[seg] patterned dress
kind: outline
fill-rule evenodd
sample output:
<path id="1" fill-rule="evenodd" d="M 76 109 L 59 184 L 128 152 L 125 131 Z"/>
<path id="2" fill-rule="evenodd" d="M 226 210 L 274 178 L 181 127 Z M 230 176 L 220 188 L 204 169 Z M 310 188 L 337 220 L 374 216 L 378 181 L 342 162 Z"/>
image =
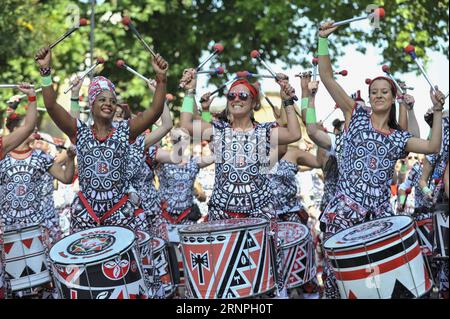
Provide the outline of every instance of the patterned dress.
<path id="1" fill-rule="evenodd" d="M 171 164 L 161 164 L 158 174 L 160 182 L 159 194 L 161 203 L 162 216 L 172 224 L 191 224 L 195 222 L 190 220 L 187 217 L 189 214 L 193 204 L 194 190 L 194 183 L 199 170 L 198 158 L 191 158 L 185 165 Z"/>
<path id="2" fill-rule="evenodd" d="M 418 211 L 417 210 L 424 206 L 424 196 L 420 188 L 419 183 L 423 170 L 423 166 L 421 162 L 416 162 L 412 167 L 409 173 L 405 182 L 400 185 L 399 188 L 405 191 L 408 189 L 414 189 L 414 210 Z"/>
<path id="3" fill-rule="evenodd" d="M 125 226 L 135 229 L 145 228 L 145 215 L 142 209 L 128 199 L 128 193 L 130 189 L 129 172 L 130 154 L 129 139 L 130 133 L 128 121 L 113 122 L 113 129 L 109 136 L 103 140 L 97 139 L 91 128 L 77 119 L 76 149 L 77 151 L 80 192 L 72 204 L 71 232 L 87 229 L 101 225 L 118 226 Z"/>
<path id="4" fill-rule="evenodd" d="M 213 121 L 213 149 L 215 156 L 215 180 L 213 192 L 209 204 L 209 219 L 214 220 L 231 218 L 230 213 L 244 215 L 250 217 L 256 217 L 268 219 L 276 219 L 275 210 L 276 204 L 269 177 L 270 147 L 270 130 L 278 125 L 274 122 L 255 124 L 254 129 L 248 132 L 240 132 L 233 130 L 228 123 L 220 121 Z"/>
<path id="5" fill-rule="evenodd" d="M 55 207 L 54 198 L 53 196 L 55 191 L 54 184 L 54 178 L 51 174 L 47 173 L 43 175 L 42 184 L 42 194 L 43 202 L 42 209 L 43 209 L 42 213 L 45 217 L 46 226 L 49 232 L 50 238 L 52 244 L 59 240 L 61 233 L 59 226 L 59 215 Z"/>
<path id="6" fill-rule="evenodd" d="M 378 131 L 372 127 L 370 109 L 356 103 L 348 129 L 344 136 L 344 142 L 342 152 L 342 162 L 339 166 L 339 180 L 336 194 L 325 209 L 321 221 L 326 224 L 325 241 L 337 232 L 374 218 L 395 215 L 389 201 L 391 180 L 397 160 L 407 156 L 406 145 L 412 134 L 404 131 L 392 130 L 387 134 Z M 328 264 L 327 271 L 327 278 L 325 284 L 327 298 L 340 298 L 333 273 Z"/>
<path id="7" fill-rule="evenodd" d="M 0 198 L 1 221 L 3 226 L 24 226 L 28 224 L 40 224 L 44 222 L 46 217 L 43 211 L 42 183 L 45 175 L 53 164 L 53 158 L 40 150 L 33 150 L 28 158 L 21 160 L 14 159 L 10 154 L 7 154 L 4 159 L 0 161 Z"/>
<path id="8" fill-rule="evenodd" d="M 270 178 L 273 189 L 273 193 L 276 199 L 277 208 L 276 208 L 278 220 L 283 221 L 292 221 L 302 223 L 299 213 L 304 210 L 303 206 L 297 196 L 297 186 L 295 177 L 298 170 L 297 164 L 285 160 L 281 160 L 275 164 L 271 171 Z"/>

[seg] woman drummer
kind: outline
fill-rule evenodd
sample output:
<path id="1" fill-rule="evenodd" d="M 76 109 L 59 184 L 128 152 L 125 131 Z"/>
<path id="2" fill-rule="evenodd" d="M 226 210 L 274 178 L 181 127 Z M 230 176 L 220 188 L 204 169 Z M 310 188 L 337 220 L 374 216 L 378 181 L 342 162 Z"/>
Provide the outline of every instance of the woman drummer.
<path id="1" fill-rule="evenodd" d="M 129 200 L 130 183 L 128 178 L 129 148 L 129 142 L 134 140 L 156 121 L 163 111 L 166 88 L 166 74 L 169 64 L 158 54 L 152 60 L 152 66 L 156 73 L 157 84 L 151 107 L 135 118 L 128 121 L 112 122 L 117 106 L 115 88 L 111 81 L 101 76 L 93 79 L 89 86 L 88 93 L 88 100 L 94 124 L 90 126 L 73 117 L 61 106 L 56 101 L 56 95 L 52 86 L 51 71 L 51 52 L 48 47 L 39 50 L 36 55 L 36 60 L 40 67 L 42 79 L 44 102 L 49 114 L 57 126 L 67 135 L 71 138 L 77 149 L 80 191 L 72 206 L 71 231 L 73 232 L 102 225 L 120 225 L 136 229 L 145 225 L 145 214 L 138 204 Z"/>
<path id="2" fill-rule="evenodd" d="M 401 130 L 396 120 L 395 98 L 397 94 L 396 86 L 389 78 L 379 77 L 372 80 L 369 86 L 369 94 L 371 109 L 351 99 L 333 77 L 333 73 L 328 50 L 328 36 L 338 28 L 333 26 L 331 22 L 326 22 L 319 30 L 319 70 L 323 84 L 343 112 L 345 119 L 345 131 L 342 158 L 343 165 L 340 167 L 338 189 L 334 198 L 325 209 L 321 221 L 326 224 L 325 241 L 339 231 L 374 218 L 395 215 L 389 201 L 389 186 L 395 164 L 398 159 L 405 158 L 408 152 L 427 154 L 438 152 L 440 148 L 442 123 L 443 94 L 436 90 L 430 94 L 434 107 L 434 121 L 432 137 L 428 141 L 413 137 L 407 132 Z M 339 298 L 335 278 L 329 266 L 329 273 L 325 285 L 327 298 Z M 315 118 L 315 111 L 308 108 L 306 118 Z"/>

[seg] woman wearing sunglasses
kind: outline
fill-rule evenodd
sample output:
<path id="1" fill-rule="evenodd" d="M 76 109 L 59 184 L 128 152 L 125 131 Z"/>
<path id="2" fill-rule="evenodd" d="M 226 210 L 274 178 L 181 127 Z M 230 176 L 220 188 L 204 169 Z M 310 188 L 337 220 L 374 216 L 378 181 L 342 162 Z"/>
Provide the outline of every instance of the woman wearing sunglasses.
<path id="1" fill-rule="evenodd" d="M 127 121 L 115 122 L 113 120 L 117 105 L 115 86 L 107 79 L 101 76 L 94 78 L 89 85 L 88 94 L 88 100 L 94 124 L 90 126 L 75 118 L 56 102 L 56 94 L 52 86 L 51 71 L 51 49 L 47 47 L 37 51 L 36 60 L 40 67 L 42 82 L 44 102 L 48 113 L 55 123 L 76 145 L 78 160 L 78 167 L 80 191 L 72 206 L 73 210 L 71 218 L 71 232 L 87 229 L 101 225 L 117 225 L 126 226 L 134 229 L 143 227 L 145 223 L 145 215 L 141 207 L 132 202 L 129 197 L 130 183 L 128 174 L 129 154 L 129 142 L 133 141 L 157 120 L 162 114 L 165 100 L 168 63 L 158 54 L 152 60 L 152 65 L 156 75 L 157 84 L 151 107 L 140 115 Z"/>
<path id="2" fill-rule="evenodd" d="M 378 77 L 372 80 L 369 86 L 370 109 L 356 102 L 348 96 L 334 78 L 328 50 L 328 36 L 336 30 L 332 21 L 322 25 L 319 32 L 319 70 L 323 84 L 343 112 L 345 119 L 345 133 L 341 168 L 340 166 L 338 189 L 336 195 L 326 208 L 321 219 L 326 225 L 326 229 L 324 237 L 325 241 L 339 231 L 374 218 L 395 215 L 389 201 L 390 195 L 389 186 L 397 159 L 405 158 L 409 152 L 424 154 L 431 154 L 439 151 L 441 143 L 441 123 L 444 95 L 440 91 L 430 93 L 434 109 L 434 118 L 433 133 L 430 140 L 424 140 L 414 137 L 409 133 L 401 130 L 396 120 L 395 100 L 397 93 L 396 85 L 388 78 Z M 340 298 L 333 273 L 328 266 L 328 273 L 325 285 L 327 298 Z"/>
<path id="3" fill-rule="evenodd" d="M 210 141 L 214 153 L 216 170 L 214 188 L 209 204 L 208 216 L 210 220 L 246 217 L 261 217 L 267 219 L 275 219 L 275 202 L 272 192 L 269 176 L 271 146 L 284 145 L 295 142 L 301 138 L 300 126 L 294 110 L 293 89 L 286 80 L 279 80 L 283 102 L 287 115 L 287 127 L 279 127 L 275 122 L 265 123 L 257 123 L 253 117 L 254 110 L 259 104 L 259 91 L 245 79 L 238 79 L 230 87 L 227 94 L 227 105 L 219 120 L 210 123 L 204 120 L 194 122 L 193 117 L 195 102 L 194 98 L 196 82 L 196 75 L 194 69 L 189 69 L 184 72 L 181 82 L 186 83 L 188 90 L 184 100 L 180 118 L 181 126 L 191 134 L 201 134 L 200 139 Z"/>

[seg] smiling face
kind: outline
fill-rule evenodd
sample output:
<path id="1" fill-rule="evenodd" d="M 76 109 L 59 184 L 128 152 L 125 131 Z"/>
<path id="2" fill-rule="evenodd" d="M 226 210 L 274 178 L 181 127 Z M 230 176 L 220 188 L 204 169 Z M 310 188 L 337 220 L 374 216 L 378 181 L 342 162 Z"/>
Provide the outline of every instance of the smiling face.
<path id="1" fill-rule="evenodd" d="M 229 114 L 236 118 L 248 116 L 252 110 L 256 107 L 256 99 L 253 98 L 249 90 L 244 84 L 240 84 L 235 86 L 228 92 L 227 97 L 228 103 L 227 101 L 227 106 Z"/>
<path id="2" fill-rule="evenodd" d="M 372 82 L 370 88 L 369 94 L 370 102 L 373 112 L 378 113 L 382 113 L 389 112 L 395 100 L 390 84 L 387 80 L 379 79 Z"/>
<path id="3" fill-rule="evenodd" d="M 117 106 L 117 101 L 115 96 L 109 91 L 104 90 L 96 97 L 92 107 L 92 111 L 94 118 L 99 118 L 109 120 L 113 119 L 116 112 Z"/>

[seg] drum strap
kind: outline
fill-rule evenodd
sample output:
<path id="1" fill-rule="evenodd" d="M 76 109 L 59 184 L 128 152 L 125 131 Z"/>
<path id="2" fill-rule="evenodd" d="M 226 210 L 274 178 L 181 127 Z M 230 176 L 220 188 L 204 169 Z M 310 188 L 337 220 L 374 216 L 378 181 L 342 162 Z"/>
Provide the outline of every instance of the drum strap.
<path id="1" fill-rule="evenodd" d="M 165 207 L 166 205 L 163 204 L 162 207 L 162 217 L 163 217 L 172 224 L 178 224 L 188 216 L 191 210 L 191 207 L 190 207 L 186 209 L 177 217 L 176 218 L 172 217 Z"/>
<path id="2" fill-rule="evenodd" d="M 81 190 L 78 194 L 78 195 L 81 201 L 86 209 L 88 213 L 91 217 L 98 225 L 102 225 L 105 219 L 109 217 L 124 205 L 128 200 L 128 195 L 124 195 L 119 202 L 118 202 L 109 210 L 102 216 L 99 218 L 92 208 L 88 202 L 86 198 L 82 193 Z M 143 210 L 144 209 L 140 208 L 136 210 L 135 209 L 134 216 L 135 216 L 139 215 Z"/>
<path id="3" fill-rule="evenodd" d="M 249 215 L 245 213 L 240 213 L 227 211 L 223 211 L 229 216 L 235 218 L 247 218 Z"/>

